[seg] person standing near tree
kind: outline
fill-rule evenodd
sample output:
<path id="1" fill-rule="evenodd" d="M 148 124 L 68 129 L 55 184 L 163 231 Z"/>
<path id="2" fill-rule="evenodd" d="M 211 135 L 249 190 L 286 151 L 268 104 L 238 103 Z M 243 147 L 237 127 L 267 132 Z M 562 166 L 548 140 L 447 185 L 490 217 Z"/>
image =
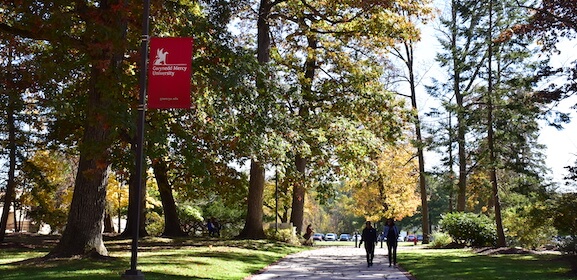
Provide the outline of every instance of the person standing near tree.
<path id="1" fill-rule="evenodd" d="M 387 248 L 389 264 L 389 268 L 393 264 L 396 268 L 397 264 L 397 250 L 399 233 L 400 233 L 392 218 L 389 218 L 386 222 L 383 233 L 383 236 L 386 237 Z"/>
<path id="2" fill-rule="evenodd" d="M 361 235 L 361 239 L 359 245 L 359 249 L 363 242 L 365 243 L 365 247 L 367 262 L 367 267 L 371 267 L 373 264 L 374 255 L 375 247 L 377 243 L 377 232 L 375 228 L 373 228 L 370 221 L 366 221 L 365 226 L 363 230 Z"/>
<path id="3" fill-rule="evenodd" d="M 312 229 L 312 224 L 309 224 L 306 229 L 306 233 L 303 236 L 304 240 L 305 238 L 304 244 L 307 245 L 311 245 L 312 247 L 313 243 L 312 236 L 314 232 L 313 227 Z"/>

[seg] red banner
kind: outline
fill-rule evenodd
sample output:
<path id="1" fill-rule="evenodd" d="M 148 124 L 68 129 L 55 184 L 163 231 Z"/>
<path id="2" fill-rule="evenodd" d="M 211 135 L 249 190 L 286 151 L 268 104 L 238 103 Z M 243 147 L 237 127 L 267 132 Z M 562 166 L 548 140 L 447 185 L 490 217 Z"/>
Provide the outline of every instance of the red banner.
<path id="1" fill-rule="evenodd" d="M 193 40 L 192 38 L 172 38 L 150 38 L 150 44 L 148 74 L 148 108 L 156 109 L 173 108 L 191 108 L 191 103 L 190 91 L 191 85 L 191 71 Z"/>

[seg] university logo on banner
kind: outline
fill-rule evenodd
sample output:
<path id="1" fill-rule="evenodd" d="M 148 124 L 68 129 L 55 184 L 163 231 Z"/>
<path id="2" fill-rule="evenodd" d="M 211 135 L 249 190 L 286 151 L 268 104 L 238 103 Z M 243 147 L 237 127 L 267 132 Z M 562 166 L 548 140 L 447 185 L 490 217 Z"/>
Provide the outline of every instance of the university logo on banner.
<path id="1" fill-rule="evenodd" d="M 191 108 L 191 102 L 190 92 L 191 84 L 191 71 L 193 40 L 192 38 L 172 38 L 151 38 L 149 43 L 150 49 L 149 56 L 148 79 L 148 100 L 147 104 L 148 108 L 156 109 L 175 108 Z"/>

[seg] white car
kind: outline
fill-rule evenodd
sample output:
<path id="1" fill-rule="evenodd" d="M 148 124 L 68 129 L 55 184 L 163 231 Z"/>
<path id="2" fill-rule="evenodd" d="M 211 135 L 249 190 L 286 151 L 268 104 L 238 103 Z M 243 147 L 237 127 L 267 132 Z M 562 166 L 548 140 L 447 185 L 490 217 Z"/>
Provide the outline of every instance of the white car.
<path id="1" fill-rule="evenodd" d="M 337 239 L 337 235 L 333 233 L 328 233 L 325 235 L 325 239 L 323 240 L 328 241 L 336 241 Z"/>

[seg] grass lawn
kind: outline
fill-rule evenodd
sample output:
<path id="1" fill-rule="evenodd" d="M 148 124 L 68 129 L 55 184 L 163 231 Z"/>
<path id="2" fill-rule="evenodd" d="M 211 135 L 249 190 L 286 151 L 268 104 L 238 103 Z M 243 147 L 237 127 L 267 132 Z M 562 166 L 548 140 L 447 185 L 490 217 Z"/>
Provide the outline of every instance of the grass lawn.
<path id="1" fill-rule="evenodd" d="M 354 241 L 316 242 L 314 247 L 298 247 L 272 241 L 203 239 L 191 238 L 174 239 L 160 238 L 144 238 L 139 244 L 138 262 L 137 269 L 141 270 L 147 280 L 164 279 L 242 279 L 258 271 L 288 254 L 325 246 L 354 246 Z M 577 279 L 576 275 L 570 275 L 570 265 L 567 259 L 557 255 L 515 254 L 501 254 L 489 255 L 476 253 L 469 249 L 429 249 L 406 242 L 400 242 L 398 258 L 400 265 L 407 270 L 418 280 L 445 280 L 508 279 L 533 280 L 537 279 L 556 280 Z M 95 259 L 69 259 L 47 260 L 42 259 L 57 242 L 57 237 L 9 236 L 0 245 L 0 280 L 39 279 L 95 279 L 99 280 L 112 279 L 118 280 L 123 273 L 130 268 L 130 240 L 107 239 L 105 243 L 110 253 L 110 257 Z"/>
<path id="2" fill-rule="evenodd" d="M 553 254 L 479 254 L 470 249 L 412 249 L 400 247 L 398 254 L 399 264 L 413 275 L 417 280 L 448 280 L 507 279 L 531 280 L 544 279 L 548 280 L 563 279 L 575 279 L 575 275 L 570 275 L 570 264 L 566 257 Z"/>
<path id="3" fill-rule="evenodd" d="M 256 272 L 288 254 L 309 249 L 268 241 L 241 241 L 229 240 L 144 238 L 139 244 L 137 269 L 142 271 L 147 280 L 162 279 L 242 279 Z M 110 240 L 105 242 L 111 257 L 96 259 L 78 259 L 44 260 L 39 258 L 46 254 L 56 240 L 52 242 L 47 242 L 32 244 L 26 243 L 31 241 L 21 241 L 0 247 L 0 280 L 19 279 L 119 279 L 124 272 L 130 268 L 130 240 Z"/>

